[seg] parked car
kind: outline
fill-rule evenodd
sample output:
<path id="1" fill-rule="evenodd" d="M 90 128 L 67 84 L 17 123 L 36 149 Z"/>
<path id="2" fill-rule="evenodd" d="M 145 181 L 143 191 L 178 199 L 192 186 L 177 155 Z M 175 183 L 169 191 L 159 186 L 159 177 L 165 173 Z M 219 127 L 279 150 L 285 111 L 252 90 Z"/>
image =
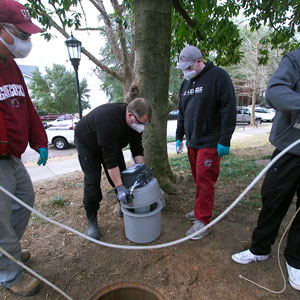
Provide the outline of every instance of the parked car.
<path id="1" fill-rule="evenodd" d="M 73 129 L 69 129 L 65 127 L 51 127 L 46 130 L 49 144 L 53 144 L 56 149 L 59 150 L 63 150 L 69 147 L 70 144 L 74 144 L 74 127 Z"/>
<path id="2" fill-rule="evenodd" d="M 40 119 L 45 122 L 53 121 L 62 115 L 63 114 L 47 114 L 49 115 L 41 116 L 40 115 Z"/>
<path id="3" fill-rule="evenodd" d="M 268 110 L 269 110 L 275 114 L 276 112 L 277 111 L 273 108 L 268 108 Z"/>
<path id="4" fill-rule="evenodd" d="M 173 111 L 169 112 L 168 116 L 168 120 L 177 120 L 178 115 L 179 111 L 180 110 L 171 110 Z"/>
<path id="5" fill-rule="evenodd" d="M 259 106 L 260 105 L 255 105 L 255 115 L 256 117 L 261 119 L 264 122 L 272 122 L 275 116 L 276 111 L 275 110 L 271 108 L 267 108 Z M 252 105 L 249 105 L 248 107 L 251 113 L 251 111 Z"/>
<path id="6" fill-rule="evenodd" d="M 236 115 L 236 123 L 241 124 L 250 124 L 251 120 L 251 116 L 250 112 L 248 108 L 243 106 L 237 106 Z"/>
<path id="7" fill-rule="evenodd" d="M 51 122 L 48 123 L 48 127 L 59 127 L 72 128 L 74 129 L 76 125 L 79 121 L 80 119 L 77 117 L 71 114 L 66 114 L 60 116 L 55 120 Z"/>
<path id="8" fill-rule="evenodd" d="M 237 110 L 236 119 L 237 124 L 250 124 L 251 120 L 251 111 L 248 107 L 242 106 L 237 106 Z M 261 124 L 262 120 L 260 116 L 257 116 L 255 113 L 255 120 L 256 124 Z"/>
<path id="9" fill-rule="evenodd" d="M 256 107 L 255 110 L 255 116 L 261 118 L 262 121 L 269 122 L 273 122 L 273 120 L 275 116 L 275 112 L 272 112 L 271 110 L 264 108 Z"/>

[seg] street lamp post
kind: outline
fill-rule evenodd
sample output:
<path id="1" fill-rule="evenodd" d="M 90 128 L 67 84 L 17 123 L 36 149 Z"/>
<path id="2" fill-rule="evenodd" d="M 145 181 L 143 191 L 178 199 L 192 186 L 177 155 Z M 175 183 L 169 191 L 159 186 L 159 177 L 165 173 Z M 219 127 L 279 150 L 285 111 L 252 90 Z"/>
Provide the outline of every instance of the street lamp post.
<path id="1" fill-rule="evenodd" d="M 76 86 L 78 105 L 79 117 L 81 120 L 82 116 L 82 112 L 81 99 L 79 82 L 78 75 L 78 69 L 81 58 L 81 42 L 75 38 L 74 37 L 72 33 L 71 32 L 71 37 L 66 40 L 65 43 L 67 47 L 69 58 L 72 64 L 75 71 L 76 81 Z"/>

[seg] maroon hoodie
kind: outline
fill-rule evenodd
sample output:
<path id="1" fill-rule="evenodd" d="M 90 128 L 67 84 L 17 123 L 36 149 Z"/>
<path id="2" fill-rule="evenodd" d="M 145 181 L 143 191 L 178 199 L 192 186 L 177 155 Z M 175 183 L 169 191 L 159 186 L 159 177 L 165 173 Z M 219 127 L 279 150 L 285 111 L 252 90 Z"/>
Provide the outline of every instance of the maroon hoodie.
<path id="1" fill-rule="evenodd" d="M 4 123 L 5 127 L 1 126 L 0 133 L 6 133 L 8 144 L 8 150 L 7 154 L 21 158 L 29 142 L 31 148 L 37 151 L 38 148 L 47 148 L 48 141 L 46 133 L 42 123 L 33 105 L 29 96 L 28 91 L 21 72 L 14 60 L 8 60 L 3 63 L 0 63 L 0 109 L 4 122 L 0 122 L 0 125 Z"/>

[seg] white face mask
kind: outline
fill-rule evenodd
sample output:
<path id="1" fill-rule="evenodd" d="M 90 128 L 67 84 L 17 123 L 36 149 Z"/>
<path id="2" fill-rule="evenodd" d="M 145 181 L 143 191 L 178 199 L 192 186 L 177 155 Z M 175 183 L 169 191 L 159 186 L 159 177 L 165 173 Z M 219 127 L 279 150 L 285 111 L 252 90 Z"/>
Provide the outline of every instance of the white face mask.
<path id="1" fill-rule="evenodd" d="M 186 80 L 189 80 L 193 78 L 197 75 L 197 72 L 194 70 L 189 70 L 187 69 L 183 71 L 184 77 Z"/>
<path id="2" fill-rule="evenodd" d="M 130 126 L 131 128 L 139 133 L 140 133 L 144 131 L 144 126 L 145 125 L 141 124 L 132 123 Z"/>
<path id="3" fill-rule="evenodd" d="M 14 42 L 13 44 L 9 44 L 3 40 L 4 39 L 0 37 L 1 42 L 5 45 L 8 50 L 17 58 L 23 58 L 27 56 L 31 50 L 32 46 L 32 44 L 30 38 L 27 40 L 26 41 L 19 38 L 13 34 L 5 27 L 5 28 L 9 35 L 13 38 Z"/>

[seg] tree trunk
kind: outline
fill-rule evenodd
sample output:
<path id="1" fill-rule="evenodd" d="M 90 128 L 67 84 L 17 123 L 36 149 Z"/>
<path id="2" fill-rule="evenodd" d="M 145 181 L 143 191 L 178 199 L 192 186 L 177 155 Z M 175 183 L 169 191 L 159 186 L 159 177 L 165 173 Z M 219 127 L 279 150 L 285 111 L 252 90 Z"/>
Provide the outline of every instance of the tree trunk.
<path id="1" fill-rule="evenodd" d="M 167 190 L 174 178 L 169 165 L 166 139 L 168 107 L 168 87 L 170 62 L 171 24 L 171 0 L 135 0 L 135 63 L 135 68 L 134 73 L 135 77 L 131 91 L 138 91 L 134 96 L 144 97 L 150 102 L 153 111 L 151 123 L 146 129 L 143 136 L 143 140 L 145 151 L 145 158 L 148 165 L 153 169 L 154 175 L 159 181 L 163 189 Z"/>
<path id="2" fill-rule="evenodd" d="M 257 94 L 257 90 L 258 72 L 258 64 L 256 64 L 255 72 L 254 76 L 253 87 L 252 101 L 251 118 L 251 125 L 256 126 L 257 126 L 255 115 L 255 110 Z"/>

